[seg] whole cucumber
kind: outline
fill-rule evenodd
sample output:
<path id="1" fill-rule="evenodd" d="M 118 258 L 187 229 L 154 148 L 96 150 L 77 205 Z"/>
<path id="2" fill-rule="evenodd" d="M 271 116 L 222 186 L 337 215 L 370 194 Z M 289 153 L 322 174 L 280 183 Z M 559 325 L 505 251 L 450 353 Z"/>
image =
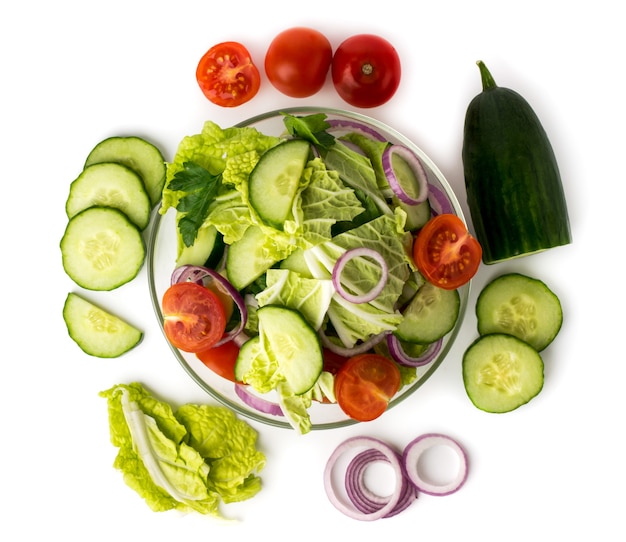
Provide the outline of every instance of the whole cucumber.
<path id="1" fill-rule="evenodd" d="M 490 264 L 568 244 L 572 241 L 567 207 L 561 177 L 552 146 L 538 117 L 527 101 L 518 93 L 510 89 L 497 86 L 492 76 L 482 61 L 478 61 L 483 89 L 469 104 L 465 117 L 462 157 L 468 205 L 476 235 L 483 248 L 483 263 Z"/>

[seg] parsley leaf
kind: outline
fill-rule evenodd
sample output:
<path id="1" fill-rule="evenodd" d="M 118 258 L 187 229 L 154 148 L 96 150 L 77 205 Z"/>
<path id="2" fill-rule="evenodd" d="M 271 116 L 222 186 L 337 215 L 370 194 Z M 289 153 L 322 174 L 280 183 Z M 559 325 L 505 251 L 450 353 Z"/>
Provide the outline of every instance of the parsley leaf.
<path id="1" fill-rule="evenodd" d="M 174 191 L 181 191 L 185 193 L 179 200 L 176 209 L 183 215 L 178 221 L 178 227 L 184 244 L 188 247 L 194 244 L 199 229 L 207 218 L 210 206 L 216 195 L 221 184 L 222 174 L 213 175 L 205 168 L 193 162 L 187 162 L 183 163 L 183 169 L 177 172 L 167 187 Z"/>
<path id="2" fill-rule="evenodd" d="M 307 140 L 322 150 L 328 150 L 335 142 L 335 137 L 325 131 L 331 126 L 326 119 L 325 113 L 319 113 L 301 117 L 285 114 L 283 121 L 290 135 Z"/>

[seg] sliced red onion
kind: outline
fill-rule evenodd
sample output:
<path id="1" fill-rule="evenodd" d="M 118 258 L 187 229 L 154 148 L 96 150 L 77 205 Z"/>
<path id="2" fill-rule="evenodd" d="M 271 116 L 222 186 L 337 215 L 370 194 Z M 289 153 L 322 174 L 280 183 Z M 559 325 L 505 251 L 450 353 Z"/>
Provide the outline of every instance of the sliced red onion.
<path id="1" fill-rule="evenodd" d="M 441 214 L 456 214 L 448 197 L 443 190 L 438 187 L 431 184 L 429 187 L 429 194 L 428 196 L 433 216 Z"/>
<path id="2" fill-rule="evenodd" d="M 338 355 L 348 358 L 360 354 L 367 352 L 380 342 L 385 339 L 387 332 L 380 333 L 380 334 L 371 336 L 368 340 L 361 343 L 351 348 L 338 345 L 337 343 L 328 338 L 321 329 L 318 334 L 322 345 Z"/>
<path id="3" fill-rule="evenodd" d="M 346 469 L 345 478 L 346 488 L 348 497 L 356 508 L 363 513 L 374 513 L 388 502 L 390 496 L 381 496 L 371 491 L 364 482 L 365 470 L 376 461 L 383 461 L 389 463 L 386 455 L 375 449 L 368 449 L 359 453 L 351 460 Z M 402 482 L 401 496 L 396 506 L 383 517 L 392 517 L 409 507 L 418 496 L 417 490 L 404 475 Z M 397 454 L 399 461 L 402 457 Z"/>
<path id="4" fill-rule="evenodd" d="M 466 452 L 458 442 L 450 437 L 442 434 L 434 433 L 430 433 L 419 436 L 407 445 L 403 453 L 403 462 L 406 475 L 413 485 L 420 491 L 427 494 L 437 496 L 444 496 L 458 491 L 465 482 L 468 475 L 468 462 Z M 428 481 L 426 476 L 424 476 L 420 467 L 420 459 L 423 453 L 435 446 L 444 446 L 448 447 L 457 454 L 459 461 L 459 467 L 453 478 L 449 482 L 439 485 Z"/>
<path id="5" fill-rule="evenodd" d="M 244 403 L 257 411 L 275 416 L 284 416 L 281 407 L 276 403 L 269 401 L 250 392 L 248 386 L 239 383 L 235 383 L 235 391 L 237 395 Z"/>
<path id="6" fill-rule="evenodd" d="M 201 284 L 208 278 L 215 281 L 220 289 L 225 292 L 232 298 L 240 313 L 240 322 L 236 327 L 226 333 L 214 346 L 218 346 L 235 338 L 245 327 L 248 315 L 246 305 L 242 296 L 226 278 L 218 272 L 212 269 L 203 266 L 189 265 L 185 265 L 179 267 L 174 270 L 171 276 L 171 284 L 182 282 L 195 282 Z"/>
<path id="7" fill-rule="evenodd" d="M 336 262 L 333 268 L 332 275 L 333 284 L 339 295 L 348 301 L 357 304 L 370 302 L 377 297 L 385 287 L 388 277 L 388 266 L 384 258 L 380 253 L 373 249 L 365 247 L 356 248 L 348 250 L 341 255 Z M 371 259 L 380 265 L 381 271 L 380 281 L 367 293 L 360 295 L 352 294 L 346 291 L 341 282 L 341 276 L 348 262 L 357 257 L 363 257 Z"/>
<path id="8" fill-rule="evenodd" d="M 427 173 L 422 163 L 416 155 L 407 147 L 395 144 L 387 147 L 384 151 L 382 157 L 382 163 L 385 175 L 394 194 L 403 202 L 409 205 L 417 205 L 423 202 L 427 199 L 429 188 Z M 402 158 L 408 165 L 413 172 L 417 180 L 417 187 L 415 187 L 416 197 L 412 196 L 405 190 L 397 176 L 393 164 L 393 155 L 395 154 Z"/>
<path id="9" fill-rule="evenodd" d="M 342 129 L 348 131 L 358 132 L 378 141 L 384 142 L 387 141 L 385 137 L 368 125 L 357 121 L 341 119 L 326 119 L 331 129 Z"/>
<path id="10" fill-rule="evenodd" d="M 427 349 L 418 357 L 411 357 L 405 352 L 399 339 L 394 334 L 387 334 L 387 346 L 391 355 L 396 362 L 407 367 L 418 367 L 423 366 L 433 361 L 442 348 L 443 340 L 442 338 L 429 345 Z"/>
<path id="11" fill-rule="evenodd" d="M 396 451 L 380 440 L 372 437 L 353 437 L 346 440 L 337 447 L 331 455 L 324 470 L 324 487 L 330 501 L 336 508 L 347 516 L 357 520 L 370 521 L 382 518 L 393 512 L 402 498 L 403 488 L 403 468 Z M 353 448 L 363 448 L 376 450 L 386 457 L 395 475 L 395 489 L 384 504 L 376 510 L 369 512 L 363 512 L 350 503 L 343 501 L 335 490 L 333 482 L 334 469 L 341 456 Z"/>

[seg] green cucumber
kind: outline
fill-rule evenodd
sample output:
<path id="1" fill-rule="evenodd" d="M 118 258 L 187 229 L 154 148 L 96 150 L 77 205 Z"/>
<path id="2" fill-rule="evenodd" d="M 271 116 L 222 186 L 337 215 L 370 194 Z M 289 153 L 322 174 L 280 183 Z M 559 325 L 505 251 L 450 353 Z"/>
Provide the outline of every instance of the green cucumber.
<path id="1" fill-rule="evenodd" d="M 276 258 L 268 255 L 264 245 L 267 238 L 265 234 L 261 228 L 257 226 L 249 226 L 241 238 L 233 243 L 229 246 L 226 258 L 226 268 L 227 278 L 237 290 L 241 290 L 252 283 L 278 261 Z"/>
<path id="2" fill-rule="evenodd" d="M 402 341 L 420 344 L 431 344 L 444 336 L 453 329 L 459 316 L 460 306 L 460 296 L 457 290 L 448 290 L 440 288 L 428 282 L 424 282 L 419 288 L 403 312 L 403 320 L 393 333 Z"/>
<path id="3" fill-rule="evenodd" d="M 150 219 L 151 203 L 141 178 L 135 171 L 121 164 L 112 162 L 103 162 L 86 167 L 76 179 L 71 183 L 69 195 L 66 204 L 66 212 L 69 219 L 89 207 L 98 206 L 114 207 L 124 212 L 135 225 L 142 230 L 146 228 Z"/>
<path id="4" fill-rule="evenodd" d="M 143 332 L 120 318 L 104 310 L 75 293 L 68 293 L 63 309 L 63 317 L 67 327 L 69 335 L 86 354 L 102 358 L 113 358 L 118 357 L 127 352 L 139 344 L 143 336 Z"/>
<path id="5" fill-rule="evenodd" d="M 301 177 L 308 160 L 310 151 L 310 144 L 303 140 L 293 139 L 271 148 L 262 155 L 249 176 L 249 202 L 260 218 L 267 224 L 282 231 L 284 223 L 292 214 L 293 202 L 299 186 Z"/>
<path id="6" fill-rule="evenodd" d="M 557 296 L 542 281 L 517 273 L 509 273 L 496 278 L 486 285 L 479 295 L 476 305 L 478 332 L 482 335 L 497 332 L 511 334 L 528 343 L 539 351 L 545 349 L 554 339 L 560 330 L 563 320 L 563 314 L 561 304 Z"/>
<path id="7" fill-rule="evenodd" d="M 462 156 L 468 205 L 476 235 L 482 247 L 484 264 L 490 264 L 572 243 L 567 207 L 559 170 L 552 146 L 536 114 L 526 100 L 515 91 L 498 86 L 483 63 L 478 61 L 484 90 L 470 102 L 466 113 L 463 136 Z"/>
<path id="8" fill-rule="evenodd" d="M 425 201 L 416 205 L 410 205 L 398 200 L 394 202 L 407 213 L 407 217 L 405 226 L 405 230 L 414 232 L 420 229 L 429 221 L 432 216 L 431 204 L 427 198 Z"/>
<path id="9" fill-rule="evenodd" d="M 465 352 L 462 362 L 463 380 L 467 395 L 476 407 L 489 413 L 503 413 L 512 411 L 525 404 L 539 394 L 543 387 L 544 379 L 544 364 L 540 354 L 529 344 L 511 335 L 497 333 L 482 336 L 475 340 Z"/>
<path id="10" fill-rule="evenodd" d="M 237 382 L 245 382 L 245 376 L 251 368 L 254 360 L 259 354 L 262 348 L 260 338 L 258 335 L 249 339 L 241 345 L 234 367 L 234 375 Z"/>
<path id="11" fill-rule="evenodd" d="M 176 266 L 189 265 L 199 265 L 214 268 L 222 257 L 225 246 L 222 236 L 213 225 L 206 227 L 202 227 L 198 230 L 196 238 L 192 246 L 186 246 L 179 234 L 178 238 L 178 242 Z"/>
<path id="12" fill-rule="evenodd" d="M 294 394 L 299 395 L 309 391 L 316 383 L 323 369 L 323 357 L 321 343 L 315 330 L 298 311 L 278 305 L 267 305 L 258 309 L 257 314 L 259 325 L 259 334 L 262 347 L 268 354 L 271 359 L 276 359 L 280 370 Z"/>
<path id="13" fill-rule="evenodd" d="M 63 267 L 68 276 L 78 285 L 89 290 L 109 291 L 125 284 L 134 278 L 142 267 L 145 257 L 145 247 L 141 231 L 130 221 L 126 215 L 117 209 L 109 207 L 91 207 L 79 213 L 69 220 L 60 243 Z"/>
<path id="14" fill-rule="evenodd" d="M 160 150 L 152 143 L 140 137 L 134 136 L 112 136 L 98 143 L 90 152 L 85 163 L 85 167 L 98 163 L 107 162 L 116 162 L 131 168 L 141 177 L 153 207 L 160 201 L 166 177 L 166 163 Z"/>

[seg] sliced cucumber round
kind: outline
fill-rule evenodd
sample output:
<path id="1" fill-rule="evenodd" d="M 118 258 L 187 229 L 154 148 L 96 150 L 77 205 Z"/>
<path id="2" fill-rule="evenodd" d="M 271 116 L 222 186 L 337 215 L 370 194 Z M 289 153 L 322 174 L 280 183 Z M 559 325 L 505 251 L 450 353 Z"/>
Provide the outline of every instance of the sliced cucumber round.
<path id="1" fill-rule="evenodd" d="M 105 291 L 112 290 L 130 281 L 137 275 L 143 264 L 145 257 L 145 246 L 140 230 L 119 210 L 108 207 L 91 207 L 70 218 L 60 244 L 64 270 L 75 283 L 85 289 Z"/>
<path id="2" fill-rule="evenodd" d="M 113 136 L 98 143 L 89 154 L 85 163 L 85 167 L 98 163 L 107 162 L 114 162 L 122 164 L 134 170 L 142 179 L 152 205 L 155 206 L 161 199 L 166 173 L 166 163 L 160 150 L 153 144 L 142 138 L 135 136 Z"/>
<path id="3" fill-rule="evenodd" d="M 477 300 L 476 309 L 478 331 L 482 335 L 498 332 L 511 334 L 528 343 L 538 351 L 543 351 L 554 339 L 562 326 L 563 316 L 562 309 L 559 299 L 542 281 L 517 273 L 509 273 L 496 278 L 484 287 Z"/>
<path id="4" fill-rule="evenodd" d="M 299 395 L 309 391 L 315 384 L 323 369 L 323 356 L 321 344 L 317 333 L 298 311 L 278 305 L 267 305 L 258 309 L 259 333 L 261 344 L 271 358 L 275 358 L 281 371 L 294 394 Z"/>
<path id="5" fill-rule="evenodd" d="M 230 245 L 226 257 L 227 262 L 226 265 L 228 279 L 237 290 L 241 290 L 252 283 L 278 261 L 275 257 L 269 255 L 264 248 L 264 244 L 267 239 L 265 234 L 261 228 L 255 225 L 248 227 L 241 239 L 234 242 Z"/>
<path id="6" fill-rule="evenodd" d="M 463 381 L 469 398 L 476 407 L 489 413 L 503 413 L 512 411 L 525 404 L 539 394 L 543 387 L 544 379 L 544 364 L 540 355 L 531 345 L 511 335 L 498 333 L 481 336 L 465 352 L 462 363 Z"/>
<path id="7" fill-rule="evenodd" d="M 292 206 L 305 167 L 310 153 L 310 146 L 308 142 L 296 139 L 287 141 L 270 149 L 263 154 L 249 176 L 249 200 L 251 205 L 262 220 L 267 224 L 277 229 L 282 230 L 284 223 L 292 214 Z"/>
<path id="8" fill-rule="evenodd" d="M 113 207 L 122 211 L 136 226 L 142 230 L 146 228 L 150 219 L 151 203 L 141 178 L 135 171 L 121 164 L 103 162 L 86 167 L 76 179 L 71 183 L 69 195 L 66 204 L 66 213 L 70 219 L 81 211 L 93 206 L 100 206 Z"/>
<path id="9" fill-rule="evenodd" d="M 127 352 L 139 344 L 143 336 L 143 332 L 120 318 L 106 311 L 74 293 L 69 293 L 66 299 L 63 310 L 63 317 L 70 336 L 86 354 L 102 358 L 113 358 L 118 357 Z"/>
<path id="10" fill-rule="evenodd" d="M 460 296 L 457 290 L 448 290 L 440 288 L 426 281 L 419 288 L 407 307 L 403 312 L 403 320 L 394 332 L 399 339 L 410 343 L 431 344 L 444 336 L 452 330 L 458 318 L 460 309 Z"/>

